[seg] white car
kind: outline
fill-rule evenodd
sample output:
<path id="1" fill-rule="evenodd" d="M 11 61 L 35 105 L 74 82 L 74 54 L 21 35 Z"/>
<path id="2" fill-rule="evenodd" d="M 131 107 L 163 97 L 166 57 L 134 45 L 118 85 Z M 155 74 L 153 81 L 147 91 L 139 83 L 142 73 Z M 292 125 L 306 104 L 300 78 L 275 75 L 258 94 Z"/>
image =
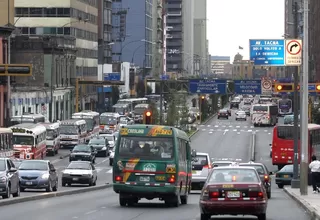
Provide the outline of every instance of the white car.
<path id="1" fill-rule="evenodd" d="M 236 118 L 237 122 L 239 120 L 245 120 L 246 122 L 247 116 L 245 111 L 239 111 L 237 112 L 236 112 L 235 116 L 236 114 Z"/>
<path id="2" fill-rule="evenodd" d="M 115 152 L 115 148 L 114 147 L 111 151 L 110 149 L 109 163 L 110 166 L 113 166 L 113 161 Z"/>
<path id="3" fill-rule="evenodd" d="M 97 171 L 92 163 L 87 161 L 72 161 L 68 166 L 62 173 L 62 186 L 70 185 L 75 183 L 76 184 L 89 184 L 89 186 L 95 186 L 97 181 Z"/>
<path id="4" fill-rule="evenodd" d="M 119 122 L 119 127 L 128 125 L 132 125 L 133 124 L 133 120 L 130 118 L 126 116 L 121 116 Z"/>
<path id="5" fill-rule="evenodd" d="M 196 157 L 193 159 L 192 164 L 192 170 L 191 189 L 194 190 L 201 190 L 204 185 L 211 170 L 212 169 L 211 160 L 209 156 L 209 154 L 205 153 L 196 152 Z"/>

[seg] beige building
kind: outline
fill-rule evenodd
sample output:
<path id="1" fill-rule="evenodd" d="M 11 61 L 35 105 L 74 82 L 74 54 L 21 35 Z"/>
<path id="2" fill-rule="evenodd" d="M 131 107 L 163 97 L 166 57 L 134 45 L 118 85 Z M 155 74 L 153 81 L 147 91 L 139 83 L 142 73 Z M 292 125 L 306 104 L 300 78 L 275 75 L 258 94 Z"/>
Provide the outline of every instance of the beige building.
<path id="1" fill-rule="evenodd" d="M 152 52 L 153 50 L 152 61 L 152 72 L 153 76 L 157 76 L 162 74 L 163 72 L 163 24 L 164 4 L 164 0 L 155 0 L 156 3 L 152 4 L 153 8 L 153 20 L 152 18 L 153 24 L 153 33 L 152 40 L 154 44 L 152 45 L 153 47 Z"/>
<path id="2" fill-rule="evenodd" d="M 98 19 L 97 0 L 88 1 L 82 0 L 47 0 L 43 1 L 35 0 L 15 0 L 15 26 L 21 30 L 21 34 L 26 35 L 65 35 L 74 36 L 76 39 L 77 54 L 76 65 L 76 69 L 77 77 L 93 80 L 97 80 L 97 55 L 98 45 L 97 40 L 98 26 Z"/>
<path id="3" fill-rule="evenodd" d="M 14 17 L 15 13 L 14 6 L 15 1 L 13 0 L 3 0 L 1 1 L 0 2 L 0 26 L 7 26 L 5 25 L 9 24 L 13 25 L 14 23 Z"/>

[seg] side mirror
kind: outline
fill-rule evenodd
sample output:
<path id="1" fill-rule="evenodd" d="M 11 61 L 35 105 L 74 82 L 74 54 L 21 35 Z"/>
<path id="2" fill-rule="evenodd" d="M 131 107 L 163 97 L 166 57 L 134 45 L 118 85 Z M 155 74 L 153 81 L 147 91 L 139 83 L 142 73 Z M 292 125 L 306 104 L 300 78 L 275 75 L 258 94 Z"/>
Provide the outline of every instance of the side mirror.
<path id="1" fill-rule="evenodd" d="M 196 150 L 194 148 L 191 152 L 191 156 L 193 157 L 196 157 Z"/>
<path id="2" fill-rule="evenodd" d="M 272 145 L 273 144 L 269 144 L 270 148 Z"/>
<path id="3" fill-rule="evenodd" d="M 269 172 L 269 175 L 273 175 L 274 173 L 273 172 Z"/>
<path id="4" fill-rule="evenodd" d="M 13 167 L 8 171 L 11 172 L 16 172 L 17 170 L 17 169 Z"/>
<path id="5" fill-rule="evenodd" d="M 214 164 L 213 167 L 218 167 L 218 165 L 216 164 Z"/>

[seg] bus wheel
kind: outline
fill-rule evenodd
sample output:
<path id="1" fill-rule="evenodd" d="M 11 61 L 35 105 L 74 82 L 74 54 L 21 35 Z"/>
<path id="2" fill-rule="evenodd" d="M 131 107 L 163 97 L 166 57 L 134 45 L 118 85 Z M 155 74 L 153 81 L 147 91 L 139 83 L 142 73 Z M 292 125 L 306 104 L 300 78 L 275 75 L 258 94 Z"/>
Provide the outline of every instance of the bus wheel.
<path id="1" fill-rule="evenodd" d="M 126 199 L 123 195 L 122 196 L 120 192 L 119 197 L 119 202 L 120 206 L 124 207 L 125 206 L 127 205 L 127 197 Z"/>
<path id="2" fill-rule="evenodd" d="M 180 195 L 175 195 L 171 197 L 170 197 L 165 200 L 165 204 L 171 207 L 179 207 L 180 203 L 181 203 L 180 199 Z"/>
<path id="3" fill-rule="evenodd" d="M 187 194 L 180 197 L 181 201 L 181 204 L 188 204 L 188 194 L 186 193 Z"/>

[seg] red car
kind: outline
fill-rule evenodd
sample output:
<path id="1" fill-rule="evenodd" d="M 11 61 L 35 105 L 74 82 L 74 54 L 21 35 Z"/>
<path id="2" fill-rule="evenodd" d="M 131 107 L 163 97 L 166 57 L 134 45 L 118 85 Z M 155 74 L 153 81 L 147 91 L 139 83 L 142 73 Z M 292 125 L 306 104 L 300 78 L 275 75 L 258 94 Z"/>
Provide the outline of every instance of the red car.
<path id="1" fill-rule="evenodd" d="M 200 206 L 201 220 L 209 220 L 214 215 L 250 215 L 257 216 L 259 220 L 266 220 L 266 214 L 268 199 L 266 190 L 256 170 L 251 167 L 241 167 L 237 165 L 229 165 L 231 166 L 219 167 L 214 168 L 208 177 L 202 191 L 199 204 Z"/>

